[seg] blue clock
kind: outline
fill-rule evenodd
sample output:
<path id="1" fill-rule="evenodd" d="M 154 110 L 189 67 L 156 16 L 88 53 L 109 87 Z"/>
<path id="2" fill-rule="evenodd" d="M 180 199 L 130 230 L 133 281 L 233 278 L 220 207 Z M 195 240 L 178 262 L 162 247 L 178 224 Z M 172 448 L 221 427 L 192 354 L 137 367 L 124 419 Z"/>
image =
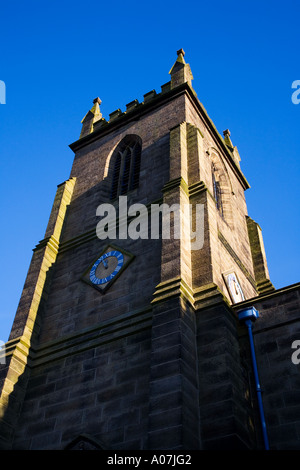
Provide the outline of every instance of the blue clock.
<path id="1" fill-rule="evenodd" d="M 118 273 L 122 267 L 124 263 L 124 258 L 121 252 L 116 250 L 112 250 L 104 254 L 95 262 L 90 271 L 89 276 L 90 281 L 95 285 L 100 286 L 106 284 L 114 278 Z"/>

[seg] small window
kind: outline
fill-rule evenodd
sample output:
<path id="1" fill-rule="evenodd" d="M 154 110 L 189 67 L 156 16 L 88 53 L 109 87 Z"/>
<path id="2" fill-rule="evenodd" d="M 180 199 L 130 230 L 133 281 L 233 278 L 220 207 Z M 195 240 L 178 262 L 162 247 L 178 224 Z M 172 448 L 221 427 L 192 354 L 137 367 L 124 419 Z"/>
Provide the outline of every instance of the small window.
<path id="1" fill-rule="evenodd" d="M 222 216 L 223 216 L 223 208 L 222 203 L 221 190 L 220 183 L 216 178 L 216 173 L 214 165 L 212 165 L 212 173 L 213 189 L 214 197 L 216 202 L 216 206 Z"/>
<path id="2" fill-rule="evenodd" d="M 124 138 L 118 146 L 114 153 L 113 159 L 114 163 L 111 191 L 111 199 L 114 199 L 120 195 L 123 195 L 139 186 L 139 179 L 141 159 L 141 142 L 138 136 L 129 135 Z"/>
<path id="3" fill-rule="evenodd" d="M 212 189 L 212 194 L 214 198 L 217 209 L 222 218 L 226 223 L 229 227 L 234 228 L 234 222 L 232 208 L 232 197 L 234 193 L 229 174 L 227 167 L 222 157 L 215 149 L 211 148 L 210 155 L 211 177 L 211 184 L 209 185 Z"/>

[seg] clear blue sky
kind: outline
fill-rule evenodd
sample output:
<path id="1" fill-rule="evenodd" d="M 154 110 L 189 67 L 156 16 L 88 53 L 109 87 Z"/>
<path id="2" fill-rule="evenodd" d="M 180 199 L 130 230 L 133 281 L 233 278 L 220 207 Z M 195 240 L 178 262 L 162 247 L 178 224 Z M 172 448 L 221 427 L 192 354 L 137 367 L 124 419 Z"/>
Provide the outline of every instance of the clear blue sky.
<path id="1" fill-rule="evenodd" d="M 0 339 L 6 342 L 14 318 L 34 247 L 43 238 L 57 185 L 69 177 L 74 153 L 67 146 L 79 137 L 82 119 L 98 95 L 102 99 L 101 111 L 108 120 L 110 113 L 135 99 L 142 101 L 144 94 L 153 89 L 160 93 L 160 86 L 169 81 L 168 73 L 176 58 L 176 51 L 183 47 L 194 76 L 193 86 L 220 133 L 226 128 L 230 128 L 232 140 L 240 152 L 242 169 L 252 188 L 246 192 L 249 215 L 262 226 L 271 279 L 276 288 L 299 282 L 299 211 L 300 141 L 299 136 L 300 106 L 292 103 L 292 81 L 300 80 L 299 39 L 300 2 L 295 0 L 210 1 L 194 0 L 187 2 L 170 0 L 146 2 L 117 0 L 113 2 L 64 0 L 57 1 L 17 0 L 2 2 L 0 36 L 1 44 L 0 77 L 6 84 L 6 105 L 0 105 L 1 202 L 1 285 Z"/>

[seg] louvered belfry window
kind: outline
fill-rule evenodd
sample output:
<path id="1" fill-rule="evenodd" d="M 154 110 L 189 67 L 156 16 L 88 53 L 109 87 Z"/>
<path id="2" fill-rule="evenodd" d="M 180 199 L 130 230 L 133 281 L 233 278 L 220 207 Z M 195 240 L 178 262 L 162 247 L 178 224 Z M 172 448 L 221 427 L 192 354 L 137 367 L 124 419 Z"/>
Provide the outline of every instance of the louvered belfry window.
<path id="1" fill-rule="evenodd" d="M 114 199 L 120 195 L 126 194 L 139 186 L 139 179 L 141 159 L 141 139 L 135 135 L 127 135 L 120 143 L 117 147 L 112 158 L 113 167 L 111 193 L 110 198 Z"/>

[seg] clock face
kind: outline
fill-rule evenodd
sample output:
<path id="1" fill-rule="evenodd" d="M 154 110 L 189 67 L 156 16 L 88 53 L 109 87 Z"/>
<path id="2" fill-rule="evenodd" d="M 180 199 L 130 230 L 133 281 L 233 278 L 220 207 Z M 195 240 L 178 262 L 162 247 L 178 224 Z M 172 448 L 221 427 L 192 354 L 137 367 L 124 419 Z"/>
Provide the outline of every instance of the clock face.
<path id="1" fill-rule="evenodd" d="M 123 249 L 109 243 L 103 251 L 98 254 L 98 256 L 85 271 L 81 277 L 81 280 L 94 288 L 104 294 L 110 287 L 120 276 L 129 265 L 134 258 L 133 254 Z"/>
<path id="2" fill-rule="evenodd" d="M 116 250 L 114 250 L 105 253 L 95 262 L 91 269 L 89 274 L 89 278 L 92 283 L 96 285 L 102 285 L 107 283 L 113 279 L 123 266 L 124 261 L 124 257 L 122 253 Z"/>

